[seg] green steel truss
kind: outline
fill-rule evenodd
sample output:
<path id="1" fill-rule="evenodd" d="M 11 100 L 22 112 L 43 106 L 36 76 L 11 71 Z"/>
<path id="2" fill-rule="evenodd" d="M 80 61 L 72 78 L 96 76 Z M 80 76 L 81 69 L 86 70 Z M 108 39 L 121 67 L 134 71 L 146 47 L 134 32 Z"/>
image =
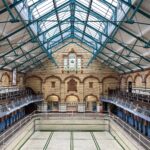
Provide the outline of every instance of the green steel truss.
<path id="1" fill-rule="evenodd" d="M 135 7 L 131 0 L 84 0 L 86 1 L 78 0 L 14 0 L 12 4 L 8 4 L 6 0 L 2 0 L 4 7 L 0 11 L 0 16 L 8 13 L 10 17 L 6 20 L 0 20 L 2 23 L 15 25 L 13 24 L 21 23 L 22 25 L 7 34 L 2 35 L 0 38 L 0 45 L 7 43 L 9 46 L 5 51 L 0 53 L 0 60 L 1 62 L 0 69 L 9 68 L 13 69 L 16 68 L 20 71 L 28 71 L 36 66 L 40 66 L 47 57 L 56 65 L 59 67 L 53 56 L 53 54 L 62 48 L 72 43 L 76 44 L 93 55 L 86 65 L 88 66 L 92 63 L 94 59 L 98 59 L 103 63 L 121 73 L 132 72 L 136 70 L 144 70 L 143 63 L 150 64 L 150 58 L 144 56 L 136 50 L 136 44 L 140 42 L 149 47 L 149 40 L 145 38 L 137 36 L 134 32 L 128 30 L 123 24 L 126 23 L 131 25 L 135 22 L 134 18 L 137 13 L 150 20 L 150 15 L 141 9 L 141 6 L 144 0 L 139 0 Z M 131 46 L 126 45 L 122 40 L 115 37 L 118 32 L 122 32 L 135 39 L 135 43 Z M 20 43 L 15 44 L 10 40 L 23 32 L 29 36 Z M 114 44 L 118 46 L 122 49 L 120 52 L 115 51 L 112 45 Z M 24 49 L 24 47 L 28 47 L 32 44 L 33 46 L 26 51 Z M 120 21 L 118 16 L 119 12 L 122 15 Z M 132 61 L 131 57 L 139 58 Z M 8 58 L 13 56 L 13 60 Z M 54 52 L 53 49 L 57 47 L 58 47 Z M 123 55 L 126 51 L 127 56 Z M 82 46 L 83 43 L 86 47 Z M 89 46 L 89 49 L 85 48 Z"/>

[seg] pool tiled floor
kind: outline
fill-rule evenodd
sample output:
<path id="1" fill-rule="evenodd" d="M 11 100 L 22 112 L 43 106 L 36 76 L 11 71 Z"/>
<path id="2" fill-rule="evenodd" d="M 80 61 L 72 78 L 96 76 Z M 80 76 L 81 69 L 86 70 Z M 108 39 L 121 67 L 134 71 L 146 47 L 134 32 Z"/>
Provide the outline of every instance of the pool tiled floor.
<path id="1" fill-rule="evenodd" d="M 37 131 L 39 132 L 35 132 L 30 138 L 21 148 L 21 150 L 122 150 L 123 148 L 121 146 L 113 137 L 109 132 L 41 132 Z"/>

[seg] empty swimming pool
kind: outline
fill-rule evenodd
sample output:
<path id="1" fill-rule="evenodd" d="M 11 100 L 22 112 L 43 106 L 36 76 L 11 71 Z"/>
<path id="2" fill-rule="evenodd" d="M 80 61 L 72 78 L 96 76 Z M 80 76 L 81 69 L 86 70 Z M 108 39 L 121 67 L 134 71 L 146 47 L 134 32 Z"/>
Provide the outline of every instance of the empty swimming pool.
<path id="1" fill-rule="evenodd" d="M 37 131 L 39 132 L 35 132 L 25 144 L 21 146 L 20 150 L 47 150 L 45 149 L 52 150 L 95 150 L 99 149 L 104 150 L 123 150 L 123 148 L 114 138 L 109 132 L 67 132 L 41 132 Z"/>
<path id="2" fill-rule="evenodd" d="M 30 116 L 26 118 L 17 124 L 13 128 L 8 130 L 5 134 L 5 136 L 0 136 L 1 144 L 1 149 L 12 150 L 20 150 L 18 149 L 25 150 L 124 150 L 122 149 L 129 150 L 139 150 L 149 149 L 149 141 L 141 136 L 139 141 L 139 135 L 135 135 L 139 133 L 133 133 L 131 138 L 132 129 L 116 118 L 102 115 L 98 114 L 69 114 L 41 113 L 37 113 Z M 126 128 L 130 132 L 130 136 L 126 131 Z M 120 125 L 117 124 L 120 123 Z M 146 140 L 146 142 L 143 141 Z"/>

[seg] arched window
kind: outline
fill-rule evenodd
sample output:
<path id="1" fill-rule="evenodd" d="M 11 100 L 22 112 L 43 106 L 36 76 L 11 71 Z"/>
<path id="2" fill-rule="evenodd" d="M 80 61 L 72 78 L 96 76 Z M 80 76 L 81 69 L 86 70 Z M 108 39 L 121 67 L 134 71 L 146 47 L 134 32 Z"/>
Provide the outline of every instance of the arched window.
<path id="1" fill-rule="evenodd" d="M 81 67 L 81 56 L 77 55 L 76 54 L 75 52 L 71 52 L 66 56 L 64 56 L 64 70 L 66 71 L 70 71 L 68 72 L 73 71 L 80 71 Z"/>

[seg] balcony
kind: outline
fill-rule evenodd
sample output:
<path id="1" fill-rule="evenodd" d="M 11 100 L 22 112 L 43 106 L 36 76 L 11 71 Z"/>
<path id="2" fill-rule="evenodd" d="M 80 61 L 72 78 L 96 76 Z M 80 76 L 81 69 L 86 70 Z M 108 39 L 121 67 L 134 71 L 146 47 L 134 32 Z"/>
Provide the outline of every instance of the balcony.
<path id="1" fill-rule="evenodd" d="M 128 100 L 125 100 L 116 96 L 117 97 L 113 96 L 104 96 L 99 99 L 103 102 L 105 102 L 110 103 L 115 105 L 119 107 L 124 109 L 125 110 L 129 111 L 131 113 L 144 119 L 148 121 L 150 121 L 150 110 L 148 108 L 141 106 L 138 104 L 133 104 L 135 103 Z"/>

